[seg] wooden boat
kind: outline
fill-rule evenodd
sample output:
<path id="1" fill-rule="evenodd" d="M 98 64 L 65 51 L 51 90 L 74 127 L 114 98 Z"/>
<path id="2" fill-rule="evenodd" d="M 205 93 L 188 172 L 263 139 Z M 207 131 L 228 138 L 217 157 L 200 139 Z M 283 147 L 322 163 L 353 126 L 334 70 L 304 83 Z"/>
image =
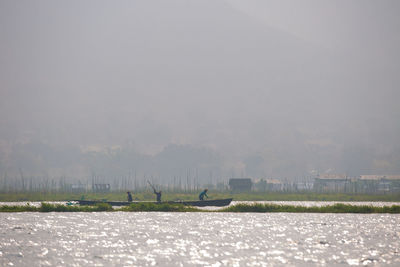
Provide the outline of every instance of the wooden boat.
<path id="1" fill-rule="evenodd" d="M 232 200 L 232 198 L 227 198 L 229 199 L 221 199 L 196 201 L 178 201 L 166 202 L 169 203 L 177 203 L 182 204 L 188 206 L 195 206 L 199 207 L 212 206 L 226 206 L 230 204 Z"/>
<path id="2" fill-rule="evenodd" d="M 178 204 L 182 204 L 188 206 L 195 206 L 199 207 L 212 206 L 226 206 L 230 204 L 233 198 L 229 198 L 227 199 L 203 200 L 204 201 L 174 201 L 162 202 L 160 203 Z M 159 202 L 146 202 L 142 201 L 140 202 L 136 201 L 132 202 L 122 201 L 111 201 L 91 200 L 73 200 L 79 203 L 81 205 L 94 205 L 100 203 L 104 203 L 108 204 L 112 206 L 126 206 L 131 204 L 140 203 L 153 203 L 157 204 Z"/>

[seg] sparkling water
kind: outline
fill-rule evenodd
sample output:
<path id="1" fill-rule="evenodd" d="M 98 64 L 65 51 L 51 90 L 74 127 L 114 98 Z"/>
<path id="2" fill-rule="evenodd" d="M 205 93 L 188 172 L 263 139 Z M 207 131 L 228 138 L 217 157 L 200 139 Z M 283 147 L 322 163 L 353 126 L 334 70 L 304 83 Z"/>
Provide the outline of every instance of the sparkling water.
<path id="1" fill-rule="evenodd" d="M 188 213 L 142 212 L 50 213 L 26 213 L 0 213 L 0 266 L 185 266 L 292 266 L 383 265 L 400 266 L 400 215 L 380 214 L 332 214 L 300 213 L 212 213 L 208 212 Z"/>

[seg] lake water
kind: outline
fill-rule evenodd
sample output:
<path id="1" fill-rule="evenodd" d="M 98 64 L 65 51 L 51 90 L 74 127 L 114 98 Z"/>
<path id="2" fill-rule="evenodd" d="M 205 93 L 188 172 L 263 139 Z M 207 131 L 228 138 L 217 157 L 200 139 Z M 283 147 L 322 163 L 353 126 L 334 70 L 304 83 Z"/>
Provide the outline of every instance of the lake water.
<path id="1" fill-rule="evenodd" d="M 241 213 L 175 213 L 153 212 L 98 212 L 96 213 L 0 213 L 0 266 L 232 266 L 296 266 L 379 265 L 400 266 L 400 215 L 380 214 L 347 214 Z"/>

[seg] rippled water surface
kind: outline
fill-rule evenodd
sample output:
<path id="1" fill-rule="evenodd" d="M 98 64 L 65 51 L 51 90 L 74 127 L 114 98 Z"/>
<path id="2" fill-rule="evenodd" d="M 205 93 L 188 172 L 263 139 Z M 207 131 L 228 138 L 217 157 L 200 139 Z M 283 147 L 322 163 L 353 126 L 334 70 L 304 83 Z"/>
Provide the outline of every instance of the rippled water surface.
<path id="1" fill-rule="evenodd" d="M 400 266 L 400 216 L 385 214 L 350 214 L 238 213 L 164 213 L 103 212 L 99 213 L 0 213 L 0 266 L 125 266 L 153 266 L 275 266 L 294 265 L 298 266 L 321 265 L 383 265 Z"/>

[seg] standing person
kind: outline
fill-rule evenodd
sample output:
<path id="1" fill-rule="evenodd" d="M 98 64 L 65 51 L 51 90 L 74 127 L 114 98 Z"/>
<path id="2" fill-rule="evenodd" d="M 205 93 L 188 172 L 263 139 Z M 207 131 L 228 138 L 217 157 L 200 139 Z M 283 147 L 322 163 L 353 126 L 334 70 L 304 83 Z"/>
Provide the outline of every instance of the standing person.
<path id="1" fill-rule="evenodd" d="M 156 198 L 158 203 L 162 202 L 161 201 L 161 197 L 162 193 L 161 189 L 158 193 L 153 187 L 154 193 L 155 195 L 156 193 Z"/>
<path id="2" fill-rule="evenodd" d="M 161 201 L 161 197 L 162 193 L 161 189 L 158 193 L 156 190 L 154 186 L 148 181 L 147 181 L 148 183 L 152 188 L 154 192 L 155 195 L 156 193 L 156 198 L 158 203 L 162 202 Z"/>
<path id="3" fill-rule="evenodd" d="M 203 191 L 199 194 L 199 198 L 201 201 L 204 200 L 204 196 L 206 196 L 208 199 L 208 197 L 207 193 L 208 189 L 204 189 L 204 191 Z"/>
<path id="4" fill-rule="evenodd" d="M 128 191 L 127 194 L 127 198 L 128 202 L 132 202 L 133 200 L 131 193 L 131 192 Z"/>

